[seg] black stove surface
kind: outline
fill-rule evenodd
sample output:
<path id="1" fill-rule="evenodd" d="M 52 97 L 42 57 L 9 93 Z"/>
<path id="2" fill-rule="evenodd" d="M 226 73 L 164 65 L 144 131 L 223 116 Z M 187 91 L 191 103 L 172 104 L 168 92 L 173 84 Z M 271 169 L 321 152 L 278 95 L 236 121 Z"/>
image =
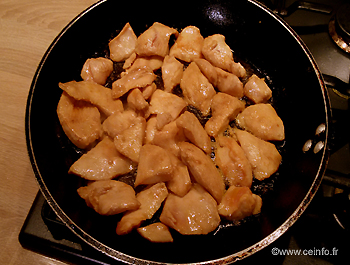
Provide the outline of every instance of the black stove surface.
<path id="1" fill-rule="evenodd" d="M 331 133 L 331 154 L 325 177 L 319 190 L 304 214 L 288 231 L 275 242 L 261 251 L 239 262 L 243 264 L 251 264 L 265 260 L 273 264 L 319 264 L 323 265 L 338 264 L 344 264 L 347 252 L 350 248 L 350 243 L 348 239 L 350 235 L 350 203 L 349 199 L 350 185 L 350 161 L 349 134 L 348 136 L 350 118 L 348 106 L 349 99 L 348 95 L 342 95 L 336 90 L 343 91 L 349 89 L 350 55 L 338 46 L 332 38 L 329 32 L 329 23 L 343 4 L 350 4 L 345 0 L 312 0 L 316 5 L 306 2 L 290 0 L 291 1 L 262 1 L 271 8 L 276 10 L 297 32 L 304 41 L 313 55 L 325 79 L 331 101 L 333 115 Z M 45 255 L 74 264 L 114 264 L 119 262 L 94 249 L 74 235 L 56 216 L 39 191 L 18 237 L 23 247 L 39 253 Z M 318 11 L 309 11 L 314 8 Z"/>

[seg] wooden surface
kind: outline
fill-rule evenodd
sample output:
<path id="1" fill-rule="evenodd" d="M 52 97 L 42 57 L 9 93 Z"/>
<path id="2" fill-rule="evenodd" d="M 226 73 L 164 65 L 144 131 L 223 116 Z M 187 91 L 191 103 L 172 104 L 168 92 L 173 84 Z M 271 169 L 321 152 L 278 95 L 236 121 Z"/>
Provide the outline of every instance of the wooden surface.
<path id="1" fill-rule="evenodd" d="M 27 153 L 26 147 L 24 122 L 26 101 L 31 82 L 37 67 L 41 59 L 49 45 L 66 24 L 70 22 L 73 18 L 96 1 L 90 0 L 0 0 L 0 173 L 0 264 L 30 265 L 35 264 L 64 264 L 60 262 L 22 248 L 18 240 L 18 235 L 38 190 L 38 187 L 33 174 Z"/>

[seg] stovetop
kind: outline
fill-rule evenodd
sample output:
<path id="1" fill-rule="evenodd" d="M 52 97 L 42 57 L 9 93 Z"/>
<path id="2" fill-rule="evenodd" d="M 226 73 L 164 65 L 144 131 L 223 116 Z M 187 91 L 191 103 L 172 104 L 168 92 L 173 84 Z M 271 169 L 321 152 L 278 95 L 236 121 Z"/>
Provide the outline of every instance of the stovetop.
<path id="1" fill-rule="evenodd" d="M 318 5 L 300 1 L 279 1 L 262 1 L 281 15 L 286 22 L 290 24 L 304 41 L 313 55 L 324 77 L 331 101 L 332 110 L 331 151 L 328 167 L 321 186 L 315 197 L 306 211 L 296 223 L 282 236 L 275 242 L 261 251 L 243 260 L 240 264 L 251 264 L 265 260 L 273 264 L 319 264 L 323 265 L 342 264 L 350 247 L 348 239 L 350 235 L 349 226 L 350 201 L 349 197 L 350 187 L 350 155 L 348 130 L 350 119 L 348 105 L 349 97 L 338 93 L 336 88 L 348 89 L 349 85 L 350 63 L 350 54 L 338 47 L 329 33 L 329 23 L 340 6 L 350 1 L 342 0 L 311 0 Z M 74 264 L 108 264 L 117 262 L 89 246 L 74 235 L 56 216 L 39 192 L 26 219 L 19 236 L 22 246 L 35 252 Z M 318 9 L 318 12 L 310 11 L 310 9 Z"/>

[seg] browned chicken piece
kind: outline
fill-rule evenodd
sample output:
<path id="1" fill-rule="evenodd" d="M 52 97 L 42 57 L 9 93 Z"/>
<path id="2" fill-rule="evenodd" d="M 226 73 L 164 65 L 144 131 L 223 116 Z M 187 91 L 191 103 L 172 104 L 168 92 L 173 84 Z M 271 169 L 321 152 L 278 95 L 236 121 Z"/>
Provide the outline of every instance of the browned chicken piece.
<path id="1" fill-rule="evenodd" d="M 187 106 L 187 103 L 180 97 L 170 93 L 157 89 L 153 94 L 150 101 L 150 113 L 153 114 L 167 115 L 168 117 L 168 122 L 175 120 L 179 115 L 183 109 Z"/>
<path id="2" fill-rule="evenodd" d="M 237 117 L 236 121 L 239 126 L 244 129 L 250 132 L 256 136 L 262 139 L 267 141 L 274 140 L 284 140 L 285 136 L 284 131 L 284 126 L 282 121 L 278 115 L 273 107 L 269 104 L 260 103 L 258 104 L 252 105 L 243 110 Z"/>
<path id="3" fill-rule="evenodd" d="M 109 42 L 110 57 L 113 61 L 120 62 L 125 60 L 131 56 L 131 55 L 134 51 L 136 47 L 137 41 L 137 37 L 129 23 L 126 23 L 121 32 L 113 39 Z"/>
<path id="4" fill-rule="evenodd" d="M 204 152 L 209 153 L 211 152 L 211 140 L 204 128 L 203 128 L 201 124 L 194 114 L 187 111 L 185 111 L 176 121 L 176 125 L 180 128 L 182 128 L 185 136 L 194 144 L 198 147 L 202 149 Z"/>
<path id="5" fill-rule="evenodd" d="M 145 100 L 146 100 L 150 99 L 153 94 L 156 90 L 157 89 L 157 85 L 154 83 L 152 83 L 152 84 L 145 87 L 140 90 L 142 90 L 142 94 Z"/>
<path id="6" fill-rule="evenodd" d="M 185 196 L 190 189 L 192 185 L 191 179 L 188 170 L 187 166 L 178 158 L 174 155 L 170 153 L 169 155 L 172 161 L 172 164 L 174 168 L 173 177 L 166 183 L 167 187 L 170 191 L 178 196 L 182 197 Z"/>
<path id="7" fill-rule="evenodd" d="M 246 156 L 243 150 L 233 138 L 224 136 L 220 136 L 216 139 L 217 143 L 217 149 L 216 154 L 215 161 L 224 175 L 226 179 L 230 186 L 234 186 L 251 187 L 252 182 L 253 178 L 251 165 Z"/>
<path id="8" fill-rule="evenodd" d="M 137 231 L 141 236 L 150 241 L 156 243 L 160 243 L 173 242 L 173 238 L 170 232 L 168 227 L 160 222 L 156 222 L 145 227 L 141 227 L 137 229 Z"/>
<path id="9" fill-rule="evenodd" d="M 217 203 L 209 193 L 198 184 L 196 182 L 185 196 L 181 197 L 171 193 L 170 192 L 166 200 L 160 217 L 160 221 L 169 227 L 174 229 L 184 235 L 193 235 L 208 234 L 217 228 L 221 220 L 217 208 Z"/>
<path id="10" fill-rule="evenodd" d="M 77 190 L 80 197 L 84 199 L 87 205 L 92 208 L 98 213 L 102 215 L 113 215 L 121 213 L 126 211 L 139 209 L 140 203 L 136 198 L 134 189 L 129 185 L 119 181 L 113 180 L 101 180 L 99 181 L 92 182 L 87 186 L 81 187 Z"/>
<path id="11" fill-rule="evenodd" d="M 209 114 L 211 102 L 216 92 L 212 84 L 208 80 L 201 72 L 196 63 L 192 62 L 185 70 L 181 81 L 180 86 L 183 92 L 184 97 L 187 102 L 192 105 L 199 109 L 205 116 Z"/>
<path id="12" fill-rule="evenodd" d="M 119 100 L 114 100 L 112 97 L 111 90 L 108 88 L 98 84 L 92 82 L 84 81 L 77 82 L 75 81 L 71 81 L 66 83 L 59 83 L 59 87 L 72 97 L 77 100 L 81 100 L 89 102 L 97 107 L 104 115 L 109 116 L 117 112 L 123 111 L 123 103 Z"/>
<path id="13" fill-rule="evenodd" d="M 131 66 L 127 68 L 124 68 L 124 65 L 123 68 L 126 69 L 128 70 L 126 71 L 130 71 L 141 68 L 146 66 L 147 67 L 153 71 L 154 71 L 161 68 L 163 64 L 163 57 L 157 56 L 151 56 L 149 57 L 140 57 L 136 58 Z"/>
<path id="14" fill-rule="evenodd" d="M 174 169 L 172 165 L 171 159 L 166 150 L 158 146 L 150 144 L 146 144 L 141 147 L 139 158 L 139 161 L 136 179 L 135 180 L 135 187 L 139 185 L 150 184 L 154 184 L 160 182 L 164 182 L 168 181 L 172 178 Z"/>
<path id="15" fill-rule="evenodd" d="M 264 78 L 260 78 L 254 74 L 248 79 L 248 81 L 244 87 L 244 95 L 255 103 L 264 103 L 269 100 L 272 96 L 272 92 L 270 88 L 269 88 L 264 80 Z"/>
<path id="16" fill-rule="evenodd" d="M 127 69 L 131 67 L 132 63 L 133 64 L 137 57 L 137 55 L 134 51 L 125 61 L 123 65 L 123 69 Z"/>
<path id="17" fill-rule="evenodd" d="M 119 79 L 113 82 L 112 85 L 112 98 L 117 99 L 126 93 L 130 90 L 134 88 L 140 88 L 145 87 L 153 83 L 153 82 L 156 78 L 156 76 L 151 69 L 145 66 L 145 67 L 140 68 L 129 71 Z"/>
<path id="18" fill-rule="evenodd" d="M 223 197 L 222 201 L 218 207 L 219 214 L 225 218 L 232 221 L 237 220 L 235 221 L 241 220 L 246 217 L 260 213 L 261 209 L 262 203 L 261 197 L 252 193 L 248 187 L 239 187 L 231 186 L 226 192 Z"/>
<path id="19" fill-rule="evenodd" d="M 225 36 L 218 34 L 214 34 L 204 39 L 203 43 L 202 52 L 204 56 L 209 62 L 215 66 L 234 74 L 240 77 L 246 77 L 246 71 L 243 66 L 239 63 L 234 62 L 231 48 L 226 44 L 225 40 Z"/>
<path id="20" fill-rule="evenodd" d="M 166 56 L 165 56 L 161 70 L 162 72 L 162 78 L 164 85 L 164 91 L 166 92 L 170 92 L 174 89 L 173 88 L 180 84 L 183 73 L 183 64 L 177 60 L 176 60 L 174 56 L 170 56 L 168 55 Z"/>
<path id="21" fill-rule="evenodd" d="M 82 101 L 78 101 L 71 97 L 65 92 L 63 92 L 57 106 L 57 114 L 61 125 L 63 130 L 72 143 L 78 147 L 84 149 L 89 147 L 98 139 L 102 136 L 102 128 L 100 118 L 100 113 L 96 107 L 87 102 Z"/>
<path id="22" fill-rule="evenodd" d="M 228 126 L 230 121 L 234 120 L 239 113 L 244 110 L 245 104 L 237 98 L 224 93 L 218 92 L 213 98 L 212 105 L 211 103 L 212 116 L 205 125 L 205 129 L 209 136 L 217 137 L 219 133 L 224 131 Z"/>
<path id="23" fill-rule="evenodd" d="M 161 130 L 157 130 L 154 132 L 154 136 L 151 143 L 155 145 L 159 146 L 169 151 L 176 156 L 180 157 L 180 150 L 178 144 L 178 143 L 186 140 L 186 138 L 184 134 L 182 129 L 180 129 L 177 125 L 177 119 L 176 121 L 169 122 L 171 123 L 165 125 Z"/>
<path id="24" fill-rule="evenodd" d="M 138 117 L 135 119 L 135 123 L 128 128 L 123 131 L 114 138 L 114 143 L 117 150 L 122 154 L 130 159 L 135 162 L 139 161 L 140 150 L 143 144 L 144 137 L 146 126 L 146 120 L 142 117 Z"/>
<path id="25" fill-rule="evenodd" d="M 116 232 L 118 235 L 122 235 L 130 233 L 134 228 L 138 228 L 142 222 L 148 219 L 151 219 L 160 207 L 168 195 L 168 191 L 165 184 L 162 182 L 153 185 L 140 192 L 136 195 L 136 199 L 142 204 L 140 206 L 137 210 L 125 212 L 123 216 L 117 225 Z"/>
<path id="26" fill-rule="evenodd" d="M 127 99 L 128 106 L 132 109 L 138 111 L 143 111 L 147 109 L 148 109 L 149 105 L 148 103 L 145 99 L 140 89 L 136 88 L 135 88 L 128 94 Z"/>
<path id="27" fill-rule="evenodd" d="M 171 48 L 169 54 L 183 61 L 188 62 L 194 61 L 195 59 L 202 58 L 202 48 L 204 39 L 200 32 L 198 28 L 194 26 L 187 26 L 182 30 L 173 46 Z"/>
<path id="28" fill-rule="evenodd" d="M 237 129 L 234 131 L 237 138 L 238 142 L 244 151 L 252 167 L 253 175 L 256 179 L 261 180 L 268 178 L 277 171 L 281 162 L 281 156 L 275 146 L 271 143 L 260 139 L 248 132 L 241 130 Z"/>
<path id="29" fill-rule="evenodd" d="M 155 22 L 152 26 L 145 31 L 138 37 L 137 42 L 136 48 L 135 50 L 138 55 L 143 56 L 151 56 L 155 55 L 159 56 L 164 57 L 169 53 L 169 40 L 171 35 L 175 34 L 176 38 L 178 35 L 178 31 L 175 29 L 162 24 L 157 22 Z"/>
<path id="30" fill-rule="evenodd" d="M 224 181 L 219 172 L 212 161 L 209 156 L 204 153 L 201 149 L 190 143 L 186 142 L 179 143 L 181 158 L 184 164 L 187 165 L 190 172 L 194 179 L 208 191 L 215 199 L 219 204 L 221 200 L 225 190 L 225 186 Z"/>
<path id="31" fill-rule="evenodd" d="M 95 58 L 87 59 L 87 60 L 84 64 L 81 72 L 81 76 L 83 80 L 87 81 L 91 81 L 101 85 L 105 85 L 107 78 L 109 77 L 113 70 L 113 62 L 107 58 L 99 57 L 100 58 Z"/>
<path id="32" fill-rule="evenodd" d="M 156 132 L 158 131 L 157 126 L 157 117 L 155 116 L 151 116 L 147 121 L 146 125 L 145 136 L 144 143 L 146 144 L 150 144 L 152 143 Z"/>
<path id="33" fill-rule="evenodd" d="M 133 166 L 132 161 L 122 155 L 117 151 L 113 142 L 109 137 L 106 137 L 88 152 L 80 157 L 77 161 L 73 163 L 68 172 L 69 173 L 78 175 L 85 179 L 90 180 L 105 180 L 112 179 L 120 175 L 128 173 L 132 170 Z"/>
<path id="34" fill-rule="evenodd" d="M 225 71 L 220 68 L 214 66 L 205 59 L 198 59 L 194 61 L 198 66 L 202 73 L 206 76 L 210 83 L 220 91 L 239 98 L 243 97 L 243 84 L 237 76 L 231 73 Z"/>
<path id="35" fill-rule="evenodd" d="M 137 117 L 136 113 L 132 110 L 126 110 L 122 112 L 118 112 L 110 116 L 103 122 L 102 126 L 104 131 L 114 140 L 115 136 L 131 126 L 132 125 L 137 121 Z"/>

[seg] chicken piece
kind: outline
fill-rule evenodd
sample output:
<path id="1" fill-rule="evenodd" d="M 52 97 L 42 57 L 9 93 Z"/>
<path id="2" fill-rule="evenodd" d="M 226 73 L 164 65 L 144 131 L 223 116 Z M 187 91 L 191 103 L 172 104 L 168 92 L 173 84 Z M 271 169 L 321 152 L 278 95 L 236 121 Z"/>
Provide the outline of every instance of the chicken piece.
<path id="1" fill-rule="evenodd" d="M 91 81 L 101 85 L 105 85 L 106 83 L 107 78 L 109 77 L 113 70 L 113 62 L 107 58 L 99 57 L 100 58 L 95 58 L 87 59 L 87 60 L 84 64 L 81 73 L 81 77 L 86 81 Z"/>
<path id="2" fill-rule="evenodd" d="M 208 154 L 209 153 L 211 152 L 211 140 L 199 121 L 193 113 L 186 111 L 176 120 L 176 125 L 180 128 L 182 128 L 185 136 L 194 144 Z"/>
<path id="3" fill-rule="evenodd" d="M 205 125 L 205 129 L 209 136 L 217 137 L 219 133 L 224 131 L 228 126 L 230 121 L 234 120 L 239 113 L 244 110 L 244 103 L 235 97 L 229 95 L 224 93 L 218 92 L 213 98 L 212 105 L 211 103 L 212 116 Z"/>
<path id="4" fill-rule="evenodd" d="M 242 220 L 246 217 L 260 213 L 262 204 L 262 200 L 259 196 L 252 193 L 248 187 L 239 187 L 231 186 L 226 192 L 221 202 L 218 207 L 218 211 L 220 215 L 229 220 L 234 221 Z"/>
<path id="5" fill-rule="evenodd" d="M 184 235 L 193 235 L 208 234 L 217 228 L 221 220 L 217 208 L 217 204 L 211 195 L 198 184 L 196 182 L 185 196 L 181 197 L 171 193 L 169 193 L 164 205 L 163 210 L 160 216 L 160 221 L 169 227 L 174 229 Z"/>
<path id="6" fill-rule="evenodd" d="M 134 51 L 125 61 L 123 65 L 123 69 L 127 69 L 131 67 L 132 63 L 133 64 L 137 57 L 137 55 Z"/>
<path id="7" fill-rule="evenodd" d="M 157 131 L 157 118 L 156 116 L 152 116 L 147 120 L 145 134 L 145 138 L 144 143 L 147 144 L 151 144 L 153 141 L 155 134 Z"/>
<path id="8" fill-rule="evenodd" d="M 82 81 L 78 82 L 74 81 L 71 81 L 66 83 L 59 83 L 59 87 L 72 97 L 77 100 L 81 100 L 89 102 L 97 107 L 104 115 L 109 116 L 117 112 L 123 111 L 123 103 L 119 100 L 114 100 L 112 97 L 111 90 L 108 88 L 101 85 L 86 81 Z"/>
<path id="9" fill-rule="evenodd" d="M 105 132 L 113 139 L 114 139 L 116 135 L 120 134 L 123 131 L 128 128 L 132 125 L 137 121 L 137 117 L 136 113 L 132 110 L 126 110 L 122 112 L 118 112 L 110 116 L 103 122 L 102 127 Z"/>
<path id="10" fill-rule="evenodd" d="M 63 92 L 57 106 L 57 114 L 61 125 L 63 130 L 72 143 L 78 147 L 84 149 L 89 147 L 98 139 L 102 136 L 102 128 L 100 120 L 100 113 L 96 107 L 87 102 L 82 101 L 78 101 L 71 97 L 65 92 Z"/>
<path id="11" fill-rule="evenodd" d="M 128 106 L 132 109 L 138 111 L 143 111 L 148 109 L 149 108 L 149 104 L 148 104 L 139 88 L 135 88 L 128 94 L 127 99 Z"/>
<path id="12" fill-rule="evenodd" d="M 272 96 L 272 92 L 270 88 L 269 88 L 264 80 L 264 78 L 260 78 L 254 74 L 248 79 L 248 80 L 244 87 L 244 95 L 255 103 L 264 103 L 269 100 Z"/>
<path id="13" fill-rule="evenodd" d="M 214 34 L 204 39 L 203 43 L 202 52 L 204 56 L 209 62 L 215 66 L 234 74 L 242 78 L 246 76 L 246 71 L 243 66 L 239 63 L 234 62 L 231 48 L 226 44 L 225 40 L 225 36 L 218 34 Z"/>
<path id="14" fill-rule="evenodd" d="M 283 122 L 277 114 L 274 108 L 269 104 L 260 103 L 258 104 L 252 105 L 243 110 L 237 117 L 236 122 L 240 127 L 245 129 L 263 140 L 269 141 L 272 140 L 278 140 L 276 141 L 284 140 L 285 136 Z"/>
<path id="15" fill-rule="evenodd" d="M 143 96 L 145 100 L 146 100 L 150 99 L 153 94 L 156 90 L 157 89 L 157 85 L 154 83 L 152 83 L 152 84 L 145 87 L 141 89 L 142 93 Z"/>
<path id="16" fill-rule="evenodd" d="M 134 124 L 130 127 L 126 129 L 119 134 L 114 138 L 114 143 L 117 150 L 122 154 L 130 159 L 135 162 L 139 161 L 140 150 L 143 144 L 144 137 L 146 126 L 146 120 L 142 117 L 137 117 Z"/>
<path id="17" fill-rule="evenodd" d="M 131 66 L 127 68 L 124 68 L 124 65 L 123 68 L 126 69 L 128 70 L 126 71 L 131 71 L 137 69 L 145 67 L 145 66 L 154 71 L 161 68 L 163 64 L 163 57 L 157 56 L 152 56 L 148 57 L 140 57 L 136 58 Z"/>
<path id="18" fill-rule="evenodd" d="M 166 92 L 170 92 L 174 89 L 173 88 L 180 84 L 183 74 L 183 64 L 177 60 L 176 60 L 174 56 L 170 56 L 168 55 L 166 56 L 165 56 L 161 70 L 162 72 L 162 78 L 164 85 L 164 91 Z"/>
<path id="19" fill-rule="evenodd" d="M 175 34 L 176 38 L 178 35 L 178 30 L 174 29 L 160 23 L 156 22 L 138 37 L 135 52 L 140 56 L 151 56 L 155 55 L 159 56 L 164 57 L 169 53 L 169 40 L 171 35 Z"/>
<path id="20" fill-rule="evenodd" d="M 211 84 L 215 87 L 220 91 L 239 98 L 243 97 L 243 84 L 236 75 L 225 71 L 220 68 L 214 66 L 205 59 L 198 59 L 194 61 L 198 66 L 201 71 Z"/>
<path id="21" fill-rule="evenodd" d="M 68 173 L 78 175 L 85 179 L 90 180 L 107 180 L 112 179 L 120 175 L 128 173 L 132 170 L 133 166 L 132 161 L 122 155 L 117 151 L 113 142 L 109 137 L 105 137 L 102 141 L 98 143 L 95 147 L 85 154 L 82 155 L 69 169 Z"/>
<path id="22" fill-rule="evenodd" d="M 181 142 L 179 145 L 181 152 L 180 151 L 181 158 L 183 162 L 188 168 L 191 174 L 197 182 L 205 188 L 215 199 L 219 204 L 225 191 L 225 186 L 224 181 L 219 172 L 216 168 L 212 160 L 200 149 L 194 145 L 190 143 L 185 142 Z"/>
<path id="23" fill-rule="evenodd" d="M 248 132 L 242 130 L 236 129 L 234 132 L 237 138 L 238 142 L 242 148 L 252 167 L 254 177 L 259 180 L 263 180 L 270 177 L 274 173 L 277 171 L 281 162 L 281 156 L 275 146 L 271 143 L 260 139 L 253 135 Z"/>
<path id="24" fill-rule="evenodd" d="M 165 182 L 171 179 L 173 175 L 174 168 L 173 168 L 171 160 L 166 150 L 158 146 L 150 144 L 146 144 L 141 147 L 139 158 L 139 162 L 136 179 L 135 180 L 135 187 L 139 185 L 150 184 L 154 184 L 160 182 Z"/>
<path id="25" fill-rule="evenodd" d="M 141 227 L 137 229 L 137 231 L 141 236 L 150 241 L 154 243 L 160 243 L 173 242 L 173 238 L 167 226 L 159 222 L 156 222 L 145 227 Z"/>
<path id="26" fill-rule="evenodd" d="M 186 140 L 186 138 L 184 134 L 182 129 L 180 129 L 177 125 L 177 120 L 171 122 L 163 127 L 161 130 L 157 130 L 154 132 L 154 136 L 152 140 L 152 144 L 159 146 L 170 152 L 176 156 L 180 157 L 180 150 L 178 146 L 178 143 Z"/>
<path id="27" fill-rule="evenodd" d="M 121 32 L 113 39 L 109 42 L 110 57 L 113 61 L 118 62 L 124 61 L 125 60 L 131 56 L 134 51 L 136 47 L 137 41 L 137 37 L 129 23 L 126 23 Z"/>
<path id="28" fill-rule="evenodd" d="M 252 182 L 253 178 L 251 165 L 246 156 L 243 150 L 233 138 L 224 136 L 220 136 L 216 139 L 217 143 L 217 149 L 216 154 L 215 161 L 224 175 L 226 179 L 230 186 L 234 186 L 251 187 Z"/>
<path id="29" fill-rule="evenodd" d="M 150 101 L 150 113 L 153 114 L 157 114 L 166 115 L 168 116 L 168 120 L 169 122 L 174 120 L 178 117 L 181 112 L 187 105 L 187 103 L 180 97 L 170 93 L 157 89 L 153 94 Z"/>
<path id="30" fill-rule="evenodd" d="M 138 228 L 142 222 L 153 217 L 153 216 L 158 210 L 168 195 L 168 191 L 165 184 L 162 182 L 153 185 L 140 192 L 136 195 L 136 199 L 141 203 L 140 207 L 137 210 L 125 212 L 123 216 L 117 225 L 116 232 L 118 235 L 122 235 L 130 233 L 134 228 Z"/>
<path id="31" fill-rule="evenodd" d="M 113 180 L 101 180 L 99 181 L 92 182 L 87 186 L 81 187 L 77 190 L 80 197 L 84 199 L 87 205 L 92 208 L 98 213 L 102 215 L 113 215 L 121 213 L 130 210 L 137 210 L 140 206 L 140 202 L 136 198 L 134 189 L 129 185 L 125 183 L 119 181 Z"/>
<path id="32" fill-rule="evenodd" d="M 113 82 L 112 85 L 112 96 L 115 100 L 122 96 L 130 90 L 134 88 L 140 88 L 145 87 L 153 83 L 153 82 L 156 78 L 156 76 L 151 69 L 145 66 L 145 67 L 140 68 L 129 71 L 119 79 Z"/>
<path id="33" fill-rule="evenodd" d="M 185 100 L 190 104 L 194 106 L 198 109 L 205 115 L 209 114 L 211 102 L 216 92 L 213 86 L 208 80 L 201 72 L 196 63 L 192 62 L 185 70 L 180 84 L 181 89 L 182 89 Z"/>
<path id="34" fill-rule="evenodd" d="M 174 155 L 170 153 L 169 155 L 171 159 L 173 167 L 174 167 L 173 176 L 166 184 L 168 189 L 170 191 L 178 196 L 182 197 L 186 195 L 187 193 L 191 188 L 192 184 L 190 176 L 188 170 L 187 166 L 178 158 Z"/>
<path id="35" fill-rule="evenodd" d="M 173 46 L 171 48 L 169 54 L 183 61 L 188 62 L 194 61 L 195 59 L 202 58 L 202 48 L 204 39 L 200 32 L 198 28 L 194 26 L 187 26 L 182 30 Z"/>

